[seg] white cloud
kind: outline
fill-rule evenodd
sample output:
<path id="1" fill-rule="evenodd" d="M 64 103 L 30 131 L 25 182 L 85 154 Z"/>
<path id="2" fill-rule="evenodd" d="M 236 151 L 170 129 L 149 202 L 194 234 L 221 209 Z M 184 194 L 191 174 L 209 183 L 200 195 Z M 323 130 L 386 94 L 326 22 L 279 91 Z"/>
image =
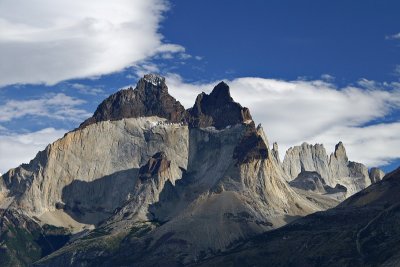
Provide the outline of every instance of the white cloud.
<path id="1" fill-rule="evenodd" d="M 4 173 L 10 169 L 18 166 L 23 163 L 28 163 L 36 155 L 38 151 L 42 150 L 50 143 L 56 140 L 61 137 L 65 134 L 66 130 L 62 129 L 47 128 L 36 132 L 21 134 L 0 135 L 0 173 Z"/>
<path id="2" fill-rule="evenodd" d="M 38 99 L 26 100 L 11 100 L 7 101 L 2 105 L 0 107 L 0 122 L 6 122 L 26 116 L 38 116 L 61 120 L 68 120 L 76 122 L 80 122 L 85 118 L 91 116 L 87 111 L 78 107 L 83 104 L 87 102 L 86 101 L 73 97 L 68 96 L 62 93 L 54 94 L 49 93 Z"/>
<path id="3" fill-rule="evenodd" d="M 180 59 L 185 60 L 192 58 L 193 57 L 189 54 L 185 53 L 181 53 L 180 55 Z"/>
<path id="4" fill-rule="evenodd" d="M 327 151 L 332 151 L 337 141 L 343 141 L 347 147 L 350 158 L 372 166 L 386 164 L 390 159 L 400 158 L 400 151 L 398 150 L 400 139 L 397 123 L 389 123 L 366 127 L 362 126 L 366 124 L 382 118 L 389 114 L 395 109 L 400 109 L 400 89 L 393 86 L 390 91 L 382 85 L 365 79 L 360 80 L 358 87 L 350 86 L 343 88 L 337 88 L 331 83 L 323 81 L 305 81 L 301 80 L 289 81 L 248 77 L 227 81 L 231 88 L 231 93 L 234 99 L 243 105 L 249 107 L 255 121 L 262 124 L 268 136 L 270 141 L 277 141 L 280 147 L 281 157 L 289 147 L 300 144 L 305 141 L 311 143 L 325 143 Z M 171 93 L 187 108 L 192 106 L 195 98 L 201 91 L 210 92 L 218 81 L 207 84 L 186 84 L 179 75 L 169 74 L 166 79 Z"/>
<path id="5" fill-rule="evenodd" d="M 83 1 L 73 0 L 1 0 L 0 5 L 0 86 L 18 83 L 39 83 L 54 84 L 63 80 L 101 75 L 114 72 L 133 65 L 158 53 L 184 53 L 184 47 L 173 44 L 163 44 L 163 38 L 158 32 L 159 24 L 162 19 L 163 12 L 168 9 L 167 0 L 87 0 Z"/>

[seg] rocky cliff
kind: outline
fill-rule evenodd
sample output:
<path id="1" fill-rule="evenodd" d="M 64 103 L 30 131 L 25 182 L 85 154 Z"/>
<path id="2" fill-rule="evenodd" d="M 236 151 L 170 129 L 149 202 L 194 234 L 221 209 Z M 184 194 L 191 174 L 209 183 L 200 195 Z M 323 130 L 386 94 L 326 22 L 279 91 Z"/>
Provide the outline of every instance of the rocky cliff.
<path id="1" fill-rule="evenodd" d="M 349 161 L 345 148 L 342 142 L 339 142 L 335 147 L 334 151 L 329 157 L 323 145 L 319 144 L 312 145 L 304 143 L 300 146 L 295 146 L 287 151 L 282 164 L 283 169 L 287 176 L 288 181 L 290 181 L 297 177 L 302 171 L 317 172 L 330 187 L 335 187 L 338 185 L 344 186 L 347 192 L 346 195 L 347 197 L 367 187 L 373 182 L 377 181 L 384 173 L 375 167 L 369 174 L 367 167 L 360 163 Z"/>

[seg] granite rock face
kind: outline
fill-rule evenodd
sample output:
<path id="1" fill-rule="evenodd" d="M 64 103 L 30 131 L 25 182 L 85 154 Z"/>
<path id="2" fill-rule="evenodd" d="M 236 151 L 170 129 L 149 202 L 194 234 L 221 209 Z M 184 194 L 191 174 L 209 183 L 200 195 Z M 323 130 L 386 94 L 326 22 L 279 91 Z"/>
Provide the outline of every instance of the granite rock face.
<path id="1" fill-rule="evenodd" d="M 31 216 L 42 217 L 60 210 L 56 207 L 65 204 L 65 212 L 75 220 L 88 225 L 95 225 L 110 215 L 129 198 L 129 193 L 133 191 L 138 171 L 155 153 L 164 152 L 171 160 L 171 164 L 186 168 L 189 137 L 188 127 L 180 124 L 167 123 L 165 119 L 157 117 L 149 117 L 145 118 L 131 118 L 112 121 L 104 121 L 89 125 L 82 129 L 68 133 L 64 137 L 50 145 L 28 164 L 23 165 L 6 173 L 3 177 L 7 192 L 4 200 L 13 199 L 11 205 L 22 209 Z"/>
<path id="2" fill-rule="evenodd" d="M 330 178 L 329 163 L 329 159 L 326 152 L 325 147 L 321 144 L 311 145 L 304 142 L 301 146 L 297 146 L 287 149 L 284 159 L 282 163 L 283 168 L 288 177 L 289 181 L 295 178 L 303 171 L 314 171 L 320 174 L 323 179 L 328 183 L 326 184 L 331 184 Z"/>
<path id="3" fill-rule="evenodd" d="M 366 166 L 360 163 L 349 161 L 347 155 L 345 148 L 342 142 L 339 142 L 335 147 L 335 151 L 328 157 L 327 152 L 322 144 L 311 145 L 304 143 L 300 146 L 296 146 L 289 149 L 286 153 L 282 166 L 286 174 L 289 181 L 293 180 L 295 178 L 303 171 L 310 171 L 317 172 L 325 180 L 326 184 L 333 188 L 338 184 L 347 188 L 347 197 L 365 188 L 371 184 L 371 179 Z"/>
<path id="4" fill-rule="evenodd" d="M 276 162 L 280 164 L 281 165 L 280 157 L 279 154 L 279 150 L 278 145 L 275 141 L 273 144 L 273 147 L 271 151 L 274 158 L 275 158 Z"/>

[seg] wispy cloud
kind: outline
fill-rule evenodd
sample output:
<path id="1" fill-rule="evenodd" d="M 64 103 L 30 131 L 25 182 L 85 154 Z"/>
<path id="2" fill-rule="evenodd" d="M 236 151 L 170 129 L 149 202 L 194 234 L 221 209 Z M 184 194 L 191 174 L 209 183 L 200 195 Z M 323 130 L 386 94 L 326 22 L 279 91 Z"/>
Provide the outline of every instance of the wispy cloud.
<path id="1" fill-rule="evenodd" d="M 400 65 L 396 65 L 394 69 L 394 75 L 400 77 Z"/>
<path id="2" fill-rule="evenodd" d="M 50 143 L 56 140 L 61 137 L 65 134 L 66 130 L 62 129 L 47 128 L 39 131 L 29 133 L 19 134 L 4 134 L 0 135 L 0 172 L 3 173 L 7 171 L 11 168 L 16 167 L 23 163 L 28 163 L 35 156 L 38 151 L 42 150 Z"/>
<path id="3" fill-rule="evenodd" d="M 328 82 L 333 82 L 335 79 L 335 77 L 329 74 L 322 74 L 321 77 L 322 80 Z"/>
<path id="4" fill-rule="evenodd" d="M 70 88 L 76 89 L 79 93 L 89 95 L 95 95 L 104 94 L 104 90 L 100 88 L 78 83 L 74 83 L 70 85 L 72 87 Z"/>
<path id="5" fill-rule="evenodd" d="M 388 40 L 400 39 L 400 33 L 395 33 L 397 34 L 388 35 L 384 38 Z"/>
<path id="6" fill-rule="evenodd" d="M 90 113 L 79 107 L 87 101 L 69 96 L 62 93 L 57 94 L 47 94 L 40 98 L 29 100 L 8 100 L 0 106 L 0 122 L 4 122 L 28 116 L 44 117 L 61 120 L 68 120 L 78 122 L 91 115 Z"/>
<path id="7" fill-rule="evenodd" d="M 338 88 L 332 83 L 320 80 L 308 81 L 304 80 L 286 81 L 282 80 L 247 77 L 228 81 L 233 98 L 243 105 L 249 107 L 256 123 L 262 123 L 270 141 L 277 141 L 281 149 L 281 157 L 290 146 L 301 144 L 304 141 L 311 143 L 323 142 L 328 150 L 333 149 L 335 144 L 339 141 L 343 141 L 348 149 L 348 153 L 351 159 L 365 163 L 371 166 L 384 164 L 392 159 L 400 158 L 400 152 L 396 144 L 400 144 L 400 138 L 397 122 L 365 127 L 367 125 L 384 118 L 392 112 L 400 108 L 400 87 L 396 88 L 396 84 L 382 84 L 364 79 L 360 80 L 358 85 Z M 171 94 L 187 107 L 192 106 L 196 95 L 202 91 L 209 92 L 218 81 L 207 84 L 195 84 L 185 83 L 178 74 L 170 74 L 167 79 Z M 370 152 L 366 153 L 367 145 Z"/>
<path id="8" fill-rule="evenodd" d="M 185 49 L 180 45 L 164 43 L 163 37 L 159 32 L 159 25 L 164 13 L 168 8 L 168 3 L 164 0 L 116 0 L 112 1 L 104 0 L 93 0 L 77 1 L 61 0 L 57 1 L 45 0 L 2 0 L 0 11 L 0 26 L 1 30 L 0 41 L 0 86 L 22 83 L 38 83 L 53 84 L 67 79 L 97 76 L 118 71 L 152 57 L 158 53 L 184 53 Z"/>

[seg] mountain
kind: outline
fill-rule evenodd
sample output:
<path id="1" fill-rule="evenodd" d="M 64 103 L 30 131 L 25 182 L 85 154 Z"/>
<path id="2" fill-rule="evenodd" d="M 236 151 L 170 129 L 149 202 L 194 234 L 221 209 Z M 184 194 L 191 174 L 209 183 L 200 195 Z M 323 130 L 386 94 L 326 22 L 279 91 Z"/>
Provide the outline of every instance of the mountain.
<path id="1" fill-rule="evenodd" d="M 302 172 L 317 172 L 323 178 L 327 185 L 333 188 L 337 186 L 345 187 L 346 191 L 345 197 L 348 197 L 370 185 L 372 183 L 381 179 L 384 174 L 379 168 L 372 168 L 370 173 L 368 172 L 368 168 L 364 165 L 360 163 L 349 161 L 343 143 L 339 142 L 335 147 L 334 151 L 329 157 L 323 145 L 319 144 L 312 145 L 304 143 L 300 146 L 296 146 L 288 150 L 285 155 L 282 165 L 288 181 L 292 181 L 294 179 Z"/>
<path id="2" fill-rule="evenodd" d="M 400 232 L 398 226 L 400 222 L 400 197 L 398 193 L 400 189 L 400 168 L 386 176 L 381 180 L 349 198 L 335 208 L 307 216 L 277 230 L 265 233 L 239 245 L 223 254 L 202 262 L 193 266 L 263 266 L 267 264 L 271 266 L 400 266 Z"/>
<path id="3" fill-rule="evenodd" d="M 38 266 L 124 266 L 134 264 L 140 266 L 166 265 L 171 266 L 193 263 L 219 255 L 243 241 L 281 227 L 303 216 L 336 206 L 349 192 L 353 193 L 366 187 L 363 165 L 348 161 L 343 146 L 339 144 L 328 162 L 326 153 L 313 151 L 313 146 L 306 145 L 288 151 L 283 163 L 279 160 L 278 145 L 274 144 L 271 150 L 261 125 L 256 127 L 249 110 L 233 100 L 227 84 L 219 83 L 210 94 L 200 93 L 191 109 L 187 110 L 169 94 L 165 79 L 152 73 L 141 78 L 136 87 L 116 92 L 99 105 L 93 116 L 39 153 L 31 162 L 10 170 L 0 178 L 0 208 L 4 215 L 1 240 L 4 266 L 27 265 L 34 262 Z M 381 172 L 370 170 L 374 177 L 381 177 Z"/>

